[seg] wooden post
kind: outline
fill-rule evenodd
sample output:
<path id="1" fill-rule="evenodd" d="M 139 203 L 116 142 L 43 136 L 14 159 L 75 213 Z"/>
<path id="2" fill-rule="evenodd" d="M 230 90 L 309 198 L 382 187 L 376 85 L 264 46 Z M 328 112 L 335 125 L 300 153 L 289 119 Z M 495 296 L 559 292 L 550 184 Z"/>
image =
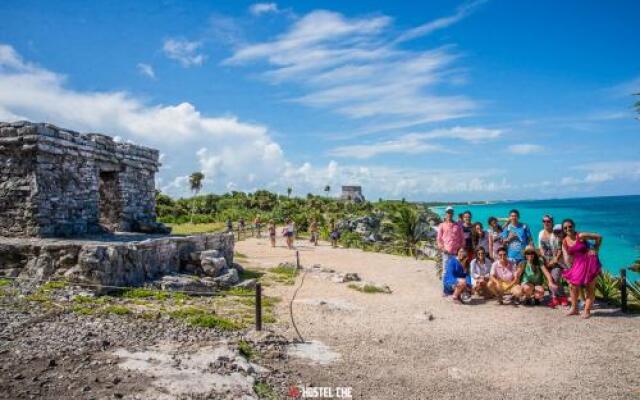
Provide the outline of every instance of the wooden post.
<path id="1" fill-rule="evenodd" d="M 620 283 L 621 305 L 621 311 L 624 313 L 628 312 L 627 311 L 627 288 L 626 273 L 626 269 L 622 268 L 620 271 Z"/>
<path id="2" fill-rule="evenodd" d="M 262 306 L 261 301 L 262 293 L 261 284 L 257 282 L 256 286 L 255 299 L 255 321 L 256 331 L 261 331 L 262 329 Z"/>
<path id="3" fill-rule="evenodd" d="M 297 249 L 296 252 L 296 269 L 300 269 L 301 268 L 299 255 L 299 251 Z"/>

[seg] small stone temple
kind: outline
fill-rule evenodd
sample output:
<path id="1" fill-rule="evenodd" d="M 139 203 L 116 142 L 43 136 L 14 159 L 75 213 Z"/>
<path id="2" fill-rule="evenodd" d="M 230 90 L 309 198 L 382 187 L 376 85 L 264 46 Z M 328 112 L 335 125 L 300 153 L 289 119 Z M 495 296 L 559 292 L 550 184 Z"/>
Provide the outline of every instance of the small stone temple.
<path id="1" fill-rule="evenodd" d="M 44 123 L 19 122 L 9 123 L 0 123 L 0 236 L 11 237 L 35 236 L 46 237 L 70 236 L 119 231 L 127 232 L 168 233 L 167 228 L 155 221 L 155 183 L 154 178 L 159 166 L 157 150 L 131 144 L 115 142 L 111 137 L 94 133 L 83 134 Z"/>
<path id="2" fill-rule="evenodd" d="M 364 202 L 365 198 L 362 193 L 362 186 L 342 186 L 341 199 L 347 201 L 352 201 L 357 203 Z"/>

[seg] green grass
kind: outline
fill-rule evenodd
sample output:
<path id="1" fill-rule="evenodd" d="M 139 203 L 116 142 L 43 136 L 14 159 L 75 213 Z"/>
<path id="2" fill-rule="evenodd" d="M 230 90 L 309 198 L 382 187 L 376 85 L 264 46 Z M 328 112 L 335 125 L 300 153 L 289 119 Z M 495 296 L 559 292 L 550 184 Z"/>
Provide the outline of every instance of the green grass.
<path id="1" fill-rule="evenodd" d="M 195 316 L 206 314 L 208 312 L 204 309 L 195 307 L 183 307 L 169 312 L 169 315 L 174 318 L 183 319 Z"/>
<path id="2" fill-rule="evenodd" d="M 255 350 L 251 344 L 244 340 L 240 340 L 238 344 L 238 349 L 241 355 L 242 355 L 248 360 L 253 358 L 255 354 Z"/>
<path id="3" fill-rule="evenodd" d="M 90 307 L 82 305 L 75 305 L 71 307 L 71 311 L 74 313 L 84 315 L 90 315 L 94 313 L 94 309 Z"/>
<path id="4" fill-rule="evenodd" d="M 29 295 L 24 298 L 28 301 L 43 302 L 48 302 L 52 300 L 44 293 L 40 292 L 36 292 L 34 293 Z"/>
<path id="5" fill-rule="evenodd" d="M 268 383 L 264 382 L 258 382 L 254 384 L 254 390 L 259 399 L 270 400 L 277 400 L 278 396 L 274 390 Z"/>
<path id="6" fill-rule="evenodd" d="M 110 305 L 106 307 L 102 310 L 102 311 L 107 314 L 124 315 L 130 314 L 131 310 L 125 306 L 119 305 Z"/>
<path id="7" fill-rule="evenodd" d="M 363 286 L 358 285 L 354 284 L 349 284 L 348 287 L 355 290 L 365 293 L 373 294 L 374 293 L 386 293 L 386 291 L 385 290 L 373 285 L 366 284 Z"/>
<path id="8" fill-rule="evenodd" d="M 279 266 L 268 270 L 273 275 L 273 279 L 277 282 L 282 283 L 288 285 L 292 285 L 295 283 L 295 279 L 299 271 L 295 267 Z"/>
<path id="9" fill-rule="evenodd" d="M 67 282 L 55 281 L 53 282 L 47 282 L 43 284 L 40 288 L 40 289 L 44 291 L 48 291 L 56 289 L 61 289 L 65 288 L 69 285 Z"/>
<path id="10" fill-rule="evenodd" d="M 240 287 L 233 287 L 223 292 L 229 295 L 233 295 L 246 296 L 254 295 L 255 297 L 255 290 L 253 289 L 244 288 Z"/>
<path id="11" fill-rule="evenodd" d="M 0 281 L 0 287 L 8 286 L 12 284 L 10 283 L 13 282 L 9 279 L 1 278 Z"/>
<path id="12" fill-rule="evenodd" d="M 146 288 L 131 288 L 133 289 L 128 289 L 121 293 L 121 297 L 125 298 L 132 299 L 153 298 L 157 300 L 165 300 L 169 298 L 169 293 L 162 291 L 155 290 Z"/>
<path id="13" fill-rule="evenodd" d="M 192 326 L 207 328 L 217 328 L 223 330 L 237 330 L 243 328 L 239 324 L 229 319 L 219 317 L 215 315 L 209 314 L 203 314 L 190 317 L 187 319 L 187 323 Z"/>
<path id="14" fill-rule="evenodd" d="M 239 274 L 239 276 L 241 280 L 254 279 L 258 279 L 265 275 L 265 273 L 263 272 L 251 270 L 245 268 L 244 271 Z"/>
<path id="15" fill-rule="evenodd" d="M 188 223 L 182 224 L 168 224 L 172 229 L 172 234 L 181 235 L 187 235 L 201 233 L 220 232 L 226 230 L 225 224 L 221 222 L 214 222 L 212 223 L 200 223 L 192 224 Z"/>

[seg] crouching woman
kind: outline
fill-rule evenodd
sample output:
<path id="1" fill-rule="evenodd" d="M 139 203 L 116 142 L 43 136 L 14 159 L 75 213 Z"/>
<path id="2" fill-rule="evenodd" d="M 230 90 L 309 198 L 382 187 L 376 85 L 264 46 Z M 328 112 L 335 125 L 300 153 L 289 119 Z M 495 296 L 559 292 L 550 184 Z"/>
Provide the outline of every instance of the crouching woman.
<path id="1" fill-rule="evenodd" d="M 519 299 L 522 294 L 521 288 L 518 284 L 518 277 L 517 277 L 515 264 L 507 258 L 507 251 L 505 247 L 500 247 L 497 252 L 498 258 L 492 265 L 490 273 L 489 289 L 497 299 L 499 304 L 503 304 L 503 299 L 504 295 L 509 294 Z"/>
<path id="2" fill-rule="evenodd" d="M 520 300 L 529 302 L 533 299 L 537 305 L 543 299 L 545 291 L 543 284 L 546 277 L 548 284 L 552 290 L 557 288 L 552 278 L 550 273 L 538 255 L 533 247 L 529 246 L 524 250 L 525 260 L 518 265 L 517 277 L 520 282 L 522 291 Z"/>
<path id="3" fill-rule="evenodd" d="M 453 301 L 462 302 L 461 295 L 470 290 L 471 287 L 469 274 L 466 265 L 467 252 L 464 248 L 460 248 L 455 257 L 449 258 L 445 267 L 445 272 L 443 278 L 443 289 L 445 295 L 452 295 Z"/>

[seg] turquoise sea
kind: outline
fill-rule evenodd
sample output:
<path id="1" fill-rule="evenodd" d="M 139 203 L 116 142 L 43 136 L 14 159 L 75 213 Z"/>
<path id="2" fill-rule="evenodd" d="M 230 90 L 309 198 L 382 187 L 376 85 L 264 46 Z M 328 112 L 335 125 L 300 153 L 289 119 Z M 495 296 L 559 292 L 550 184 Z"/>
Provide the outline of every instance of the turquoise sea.
<path id="1" fill-rule="evenodd" d="M 490 216 L 507 217 L 510 210 L 515 208 L 519 210 L 522 222 L 528 223 L 536 242 L 538 233 L 542 228 L 542 217 L 546 214 L 553 215 L 555 223 L 561 223 L 564 218 L 572 218 L 575 222 L 578 231 L 595 232 L 603 235 L 603 242 L 600 253 L 603 268 L 618 276 L 621 267 L 627 267 L 640 257 L 640 196 L 628 196 L 520 201 L 513 201 L 497 202 L 484 205 L 454 205 L 455 215 L 469 209 L 473 215 L 472 220 L 482 222 L 486 229 L 487 221 Z M 629 278 L 633 280 L 640 280 L 640 274 L 628 271 Z M 444 211 L 444 207 L 431 207 L 434 211 L 441 215 Z"/>

